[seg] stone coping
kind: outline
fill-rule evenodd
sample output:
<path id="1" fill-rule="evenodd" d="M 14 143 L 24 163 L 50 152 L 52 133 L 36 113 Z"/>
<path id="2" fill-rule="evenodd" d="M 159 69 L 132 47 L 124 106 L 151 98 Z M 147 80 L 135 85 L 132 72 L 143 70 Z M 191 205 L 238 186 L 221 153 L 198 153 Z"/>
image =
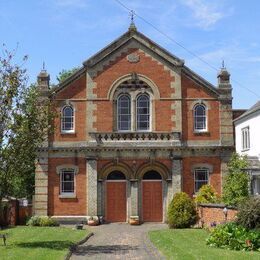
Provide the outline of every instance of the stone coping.
<path id="1" fill-rule="evenodd" d="M 223 210 L 226 206 L 227 209 L 232 209 L 237 210 L 237 207 L 225 205 L 226 204 L 222 204 L 206 203 L 200 203 L 197 205 L 202 207 L 217 208 L 223 208 Z"/>

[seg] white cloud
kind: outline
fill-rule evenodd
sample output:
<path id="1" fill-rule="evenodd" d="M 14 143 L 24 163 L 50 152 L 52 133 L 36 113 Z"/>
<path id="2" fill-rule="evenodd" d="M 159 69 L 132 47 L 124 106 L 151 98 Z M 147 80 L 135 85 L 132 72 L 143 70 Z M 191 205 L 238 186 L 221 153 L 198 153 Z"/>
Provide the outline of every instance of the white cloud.
<path id="1" fill-rule="evenodd" d="M 188 7 L 192 12 L 192 14 L 196 21 L 196 25 L 204 29 L 207 29 L 212 26 L 225 17 L 230 14 L 230 9 L 229 11 L 225 10 L 225 12 L 220 5 L 216 5 L 212 1 L 198 0 L 180 0 L 182 4 Z"/>

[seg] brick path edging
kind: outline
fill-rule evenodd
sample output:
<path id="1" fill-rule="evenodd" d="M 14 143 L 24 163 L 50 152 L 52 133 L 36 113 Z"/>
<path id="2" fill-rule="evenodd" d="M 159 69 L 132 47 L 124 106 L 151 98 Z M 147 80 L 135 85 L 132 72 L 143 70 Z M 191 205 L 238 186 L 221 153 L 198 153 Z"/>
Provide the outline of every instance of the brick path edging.
<path id="1" fill-rule="evenodd" d="M 78 242 L 69 247 L 69 251 L 65 257 L 64 260 L 68 260 L 70 259 L 73 252 L 75 252 L 78 246 L 85 243 L 90 237 L 94 235 L 94 233 L 92 232 L 90 233 L 84 238 Z"/>

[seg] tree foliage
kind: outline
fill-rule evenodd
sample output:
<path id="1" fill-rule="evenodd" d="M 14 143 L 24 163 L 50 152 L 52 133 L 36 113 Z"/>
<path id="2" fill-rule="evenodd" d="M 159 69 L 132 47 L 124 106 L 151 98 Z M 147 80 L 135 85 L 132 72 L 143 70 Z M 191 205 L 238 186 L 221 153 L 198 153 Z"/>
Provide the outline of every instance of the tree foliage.
<path id="1" fill-rule="evenodd" d="M 64 69 L 60 72 L 59 73 L 57 77 L 56 77 L 59 83 L 62 83 L 64 81 L 79 69 L 79 67 L 74 67 L 74 68 L 67 70 Z"/>
<path id="2" fill-rule="evenodd" d="M 195 202 L 198 203 L 217 203 L 219 199 L 218 198 L 217 194 L 214 188 L 210 185 L 203 185 L 199 190 L 199 191 L 195 199 Z"/>
<path id="3" fill-rule="evenodd" d="M 226 176 L 223 188 L 223 200 L 226 204 L 231 205 L 237 206 L 238 204 L 247 198 L 248 198 L 249 194 L 249 176 L 243 169 L 247 168 L 248 166 L 247 158 L 236 153 L 234 153 L 229 163 L 228 164 L 228 175 Z"/>
<path id="4" fill-rule="evenodd" d="M 170 228 L 187 228 L 196 223 L 197 217 L 196 209 L 195 204 L 191 198 L 185 193 L 184 192 L 180 192 L 175 194 L 168 208 L 168 211 L 167 215 L 168 219 L 168 224 Z"/>
<path id="5" fill-rule="evenodd" d="M 51 127 L 51 121 L 53 117 L 50 107 L 50 101 L 39 102 L 39 93 L 35 85 L 27 86 L 27 75 L 22 63 L 22 65 L 14 63 L 14 52 L 3 50 L 3 57 L 0 57 L 0 204 L 3 197 L 13 196 L 22 197 L 30 197 L 34 191 L 34 167 L 37 150 L 44 140 L 47 132 Z M 28 59 L 25 55 L 23 62 Z"/>

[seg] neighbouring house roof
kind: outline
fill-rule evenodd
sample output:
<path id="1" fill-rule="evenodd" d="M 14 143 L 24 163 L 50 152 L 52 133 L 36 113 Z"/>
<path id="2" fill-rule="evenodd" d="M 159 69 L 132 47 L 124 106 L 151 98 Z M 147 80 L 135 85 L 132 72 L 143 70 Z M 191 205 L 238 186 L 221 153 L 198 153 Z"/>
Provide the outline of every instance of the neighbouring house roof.
<path id="1" fill-rule="evenodd" d="M 234 120 L 235 122 L 240 120 L 256 112 L 256 111 L 260 111 L 260 101 L 256 101 L 258 102 L 255 104 L 244 113 L 240 116 Z"/>
<path id="2" fill-rule="evenodd" d="M 100 62 L 120 48 L 128 44 L 132 40 L 136 41 L 143 46 L 144 46 L 159 56 L 170 64 L 174 66 L 181 67 L 183 73 L 187 76 L 192 80 L 198 83 L 215 95 L 219 95 L 218 89 L 213 85 L 190 69 L 184 65 L 184 60 L 180 59 L 153 41 L 143 34 L 136 30 L 131 30 L 129 27 L 129 30 L 118 38 L 85 61 L 83 62 L 83 66 L 63 82 L 56 86 L 53 90 L 56 93 L 65 87 L 74 80 L 78 78 L 89 68 L 91 68 L 100 63 Z"/>
<path id="3" fill-rule="evenodd" d="M 258 157 L 256 156 L 248 156 L 247 159 L 249 164 L 247 168 L 245 169 L 248 170 L 260 170 L 260 161 Z"/>

